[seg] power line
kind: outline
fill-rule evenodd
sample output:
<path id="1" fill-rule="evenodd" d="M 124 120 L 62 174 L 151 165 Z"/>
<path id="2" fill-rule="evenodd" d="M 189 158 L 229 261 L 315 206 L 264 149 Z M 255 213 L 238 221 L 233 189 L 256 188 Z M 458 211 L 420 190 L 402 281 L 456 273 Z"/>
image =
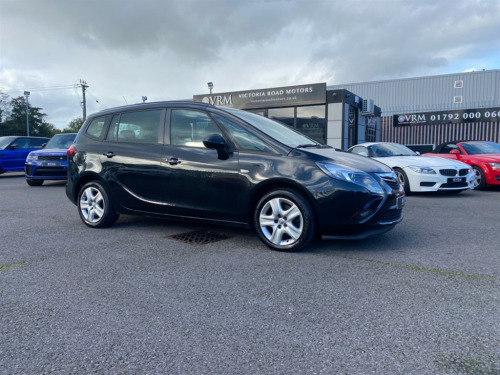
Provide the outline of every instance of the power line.
<path id="1" fill-rule="evenodd" d="M 53 90 L 70 89 L 74 88 L 78 86 L 78 84 L 74 84 L 76 85 L 63 85 L 57 86 L 37 87 L 30 88 L 16 89 L 9 89 L 3 91 L 6 93 L 16 92 L 31 91 L 44 91 Z"/>

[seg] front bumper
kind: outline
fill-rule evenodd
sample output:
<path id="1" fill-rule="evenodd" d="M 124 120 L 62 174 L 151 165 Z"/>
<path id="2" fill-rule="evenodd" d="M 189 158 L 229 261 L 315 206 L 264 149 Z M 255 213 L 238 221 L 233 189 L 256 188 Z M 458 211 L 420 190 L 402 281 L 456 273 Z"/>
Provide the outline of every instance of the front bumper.
<path id="1" fill-rule="evenodd" d="M 51 163 L 55 165 L 50 165 L 47 163 L 38 163 L 30 162 L 25 164 L 25 172 L 26 178 L 30 179 L 53 180 L 66 180 L 68 171 L 67 164 L 65 163 Z"/>
<path id="2" fill-rule="evenodd" d="M 467 173 L 463 172 L 465 169 L 460 170 L 460 171 L 452 169 L 445 169 L 437 170 L 435 174 L 424 174 L 415 172 L 409 168 L 404 168 L 404 170 L 407 175 L 410 186 L 412 192 L 428 192 L 465 190 L 474 188 L 475 174 L 467 169 Z"/>

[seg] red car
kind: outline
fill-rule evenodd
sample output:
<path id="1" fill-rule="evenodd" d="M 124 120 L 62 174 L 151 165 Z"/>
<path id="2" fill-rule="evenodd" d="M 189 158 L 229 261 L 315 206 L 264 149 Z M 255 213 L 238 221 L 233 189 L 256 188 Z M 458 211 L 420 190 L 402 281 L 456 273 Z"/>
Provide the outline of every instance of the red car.
<path id="1" fill-rule="evenodd" d="M 436 156 L 446 158 L 459 160 L 472 166 L 476 174 L 475 189 L 484 189 L 488 186 L 500 186 L 500 145 L 496 143 L 487 141 L 455 141 L 453 142 L 447 142 L 439 145 L 430 153 L 424 154 L 427 156 Z"/>

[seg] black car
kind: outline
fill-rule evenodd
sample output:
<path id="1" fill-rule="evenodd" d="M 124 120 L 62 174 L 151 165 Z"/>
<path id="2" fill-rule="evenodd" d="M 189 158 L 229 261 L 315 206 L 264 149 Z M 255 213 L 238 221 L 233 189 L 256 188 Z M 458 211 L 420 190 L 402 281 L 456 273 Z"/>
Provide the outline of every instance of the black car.
<path id="1" fill-rule="evenodd" d="M 293 251 L 305 248 L 317 234 L 339 238 L 361 238 L 386 232 L 403 219 L 404 192 L 393 171 L 384 164 L 323 145 L 277 122 L 249 112 L 194 102 L 159 102 L 127 106 L 106 110 L 90 116 L 83 125 L 68 153 L 68 180 L 65 193 L 78 208 L 79 215 L 85 224 L 91 227 L 105 227 L 114 223 L 120 214 L 150 215 L 255 228 L 262 241 L 274 250 Z"/>

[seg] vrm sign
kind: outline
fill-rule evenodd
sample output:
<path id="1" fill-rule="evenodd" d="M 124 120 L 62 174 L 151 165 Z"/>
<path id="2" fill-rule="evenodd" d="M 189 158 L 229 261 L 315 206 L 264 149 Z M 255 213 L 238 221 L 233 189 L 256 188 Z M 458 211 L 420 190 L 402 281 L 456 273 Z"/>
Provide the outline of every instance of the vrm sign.
<path id="1" fill-rule="evenodd" d="M 194 95 L 193 100 L 197 102 L 202 102 L 214 105 L 225 106 L 243 109 L 281 107 L 299 105 L 305 105 L 322 104 L 326 103 L 326 83 L 320 83 L 318 84 L 313 84 L 283 87 L 244 91 L 221 93 L 205 95 Z"/>
<path id="2" fill-rule="evenodd" d="M 393 126 L 423 125 L 456 123 L 487 122 L 500 122 L 500 107 L 495 108 L 487 108 L 475 109 L 457 110 L 434 112 L 417 113 L 397 115 L 393 115 Z"/>

